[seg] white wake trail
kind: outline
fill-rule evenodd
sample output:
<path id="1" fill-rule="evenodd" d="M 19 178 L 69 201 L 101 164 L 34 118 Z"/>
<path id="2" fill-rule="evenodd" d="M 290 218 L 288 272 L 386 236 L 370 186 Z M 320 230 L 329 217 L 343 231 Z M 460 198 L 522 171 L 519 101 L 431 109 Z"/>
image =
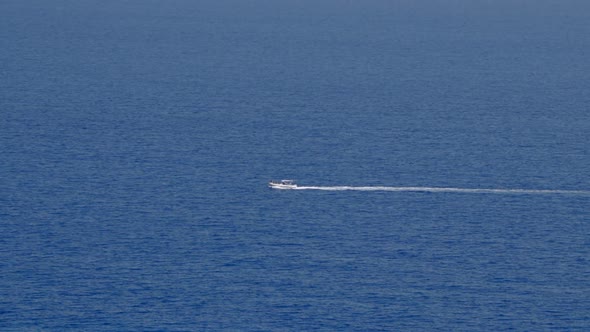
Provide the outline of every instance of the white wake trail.
<path id="1" fill-rule="evenodd" d="M 590 191 L 586 190 L 559 190 L 537 189 L 487 189 L 465 188 L 443 187 L 402 187 L 380 186 L 298 186 L 293 190 L 312 190 L 335 191 L 381 191 L 404 192 L 417 192 L 448 193 L 469 193 L 492 194 L 556 194 L 579 195 L 590 195 Z"/>

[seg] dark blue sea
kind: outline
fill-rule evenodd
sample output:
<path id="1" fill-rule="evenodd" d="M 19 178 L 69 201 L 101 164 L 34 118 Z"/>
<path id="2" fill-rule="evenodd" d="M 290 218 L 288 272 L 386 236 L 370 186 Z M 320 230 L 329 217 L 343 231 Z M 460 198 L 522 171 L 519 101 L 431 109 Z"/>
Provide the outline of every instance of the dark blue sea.
<path id="1" fill-rule="evenodd" d="M 0 331 L 590 331 L 590 2 L 583 0 L 539 0 L 365 0 L 166 0 L 1 0 L 0 9 Z M 269 180 L 292 179 L 310 190 L 272 190 L 266 185 Z"/>

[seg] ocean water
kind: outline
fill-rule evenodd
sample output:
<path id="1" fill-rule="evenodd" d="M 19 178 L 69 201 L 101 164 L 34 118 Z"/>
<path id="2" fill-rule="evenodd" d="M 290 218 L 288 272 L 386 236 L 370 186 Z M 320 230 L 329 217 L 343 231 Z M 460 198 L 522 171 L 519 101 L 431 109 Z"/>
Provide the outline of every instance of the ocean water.
<path id="1" fill-rule="evenodd" d="M 590 4 L 586 1 L 469 1 L 209 0 L 129 1 L 3 0 L 0 11 L 0 331 L 217 331 L 224 330 L 269 331 L 345 330 L 358 331 L 589 331 L 590 325 Z M 269 179 L 294 179 L 309 190 L 270 190 Z"/>

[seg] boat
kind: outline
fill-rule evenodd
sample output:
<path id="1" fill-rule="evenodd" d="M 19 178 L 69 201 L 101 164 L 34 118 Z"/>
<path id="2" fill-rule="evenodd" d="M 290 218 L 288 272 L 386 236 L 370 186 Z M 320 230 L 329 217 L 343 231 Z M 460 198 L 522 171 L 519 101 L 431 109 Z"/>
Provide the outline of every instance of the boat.
<path id="1" fill-rule="evenodd" d="M 269 188 L 276 189 L 295 189 L 298 187 L 297 186 L 294 182 L 294 180 L 285 180 L 277 181 L 271 180 L 269 183 Z"/>

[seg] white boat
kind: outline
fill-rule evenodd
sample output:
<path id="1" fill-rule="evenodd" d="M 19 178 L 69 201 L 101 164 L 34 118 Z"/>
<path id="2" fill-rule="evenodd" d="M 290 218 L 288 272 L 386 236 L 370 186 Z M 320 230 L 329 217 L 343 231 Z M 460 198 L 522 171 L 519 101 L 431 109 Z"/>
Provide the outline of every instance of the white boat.
<path id="1" fill-rule="evenodd" d="M 296 189 L 297 187 L 293 180 L 285 180 L 277 181 L 271 180 L 269 183 L 269 187 L 275 189 Z"/>

